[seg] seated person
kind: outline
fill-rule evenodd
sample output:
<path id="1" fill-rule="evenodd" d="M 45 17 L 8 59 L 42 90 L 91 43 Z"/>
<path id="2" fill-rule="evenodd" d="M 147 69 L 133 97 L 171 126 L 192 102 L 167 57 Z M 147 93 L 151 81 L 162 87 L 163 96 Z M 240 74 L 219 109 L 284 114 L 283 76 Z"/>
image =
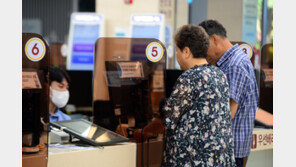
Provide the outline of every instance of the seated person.
<path id="1" fill-rule="evenodd" d="M 71 120 L 70 116 L 66 115 L 59 109 L 65 107 L 69 99 L 69 91 L 68 91 L 70 79 L 68 75 L 65 71 L 60 68 L 56 67 L 50 67 L 49 81 L 50 87 L 50 93 L 49 112 L 49 118 L 50 122 L 59 121 Z"/>

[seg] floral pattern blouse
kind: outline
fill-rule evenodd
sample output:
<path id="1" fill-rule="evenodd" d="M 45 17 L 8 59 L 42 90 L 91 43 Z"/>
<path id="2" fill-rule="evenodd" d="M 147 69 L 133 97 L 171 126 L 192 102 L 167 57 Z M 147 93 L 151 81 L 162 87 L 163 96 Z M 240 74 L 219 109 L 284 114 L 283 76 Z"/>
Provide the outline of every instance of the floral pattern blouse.
<path id="1" fill-rule="evenodd" d="M 196 66 L 184 72 L 178 79 L 171 95 L 164 106 L 164 121 L 167 128 L 165 135 L 164 155 L 162 165 L 172 167 L 176 166 L 181 167 L 197 166 L 204 167 L 210 166 L 219 167 L 231 167 L 235 165 L 233 138 L 231 128 L 231 118 L 229 102 L 229 90 L 226 77 L 223 72 L 216 67 L 209 64 L 206 65 Z"/>

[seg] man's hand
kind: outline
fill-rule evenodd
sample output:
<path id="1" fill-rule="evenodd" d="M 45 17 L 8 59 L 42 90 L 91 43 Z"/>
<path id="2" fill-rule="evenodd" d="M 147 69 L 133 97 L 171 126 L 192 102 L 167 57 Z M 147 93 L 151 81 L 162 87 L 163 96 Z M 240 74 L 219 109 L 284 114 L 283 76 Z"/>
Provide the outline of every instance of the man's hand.
<path id="1" fill-rule="evenodd" d="M 153 119 L 150 123 L 145 126 L 143 130 L 144 134 L 148 137 L 154 136 L 160 133 L 163 133 L 165 131 L 165 127 L 161 119 L 159 118 L 153 118 Z"/>
<path id="2" fill-rule="evenodd" d="M 234 118 L 235 114 L 237 111 L 238 107 L 238 103 L 236 102 L 231 98 L 230 99 L 230 104 L 231 118 L 232 120 Z"/>
<path id="3" fill-rule="evenodd" d="M 129 136 L 128 135 L 127 132 L 128 124 L 120 124 L 122 125 L 118 125 L 116 129 L 116 133 L 121 135 L 125 137 Z"/>

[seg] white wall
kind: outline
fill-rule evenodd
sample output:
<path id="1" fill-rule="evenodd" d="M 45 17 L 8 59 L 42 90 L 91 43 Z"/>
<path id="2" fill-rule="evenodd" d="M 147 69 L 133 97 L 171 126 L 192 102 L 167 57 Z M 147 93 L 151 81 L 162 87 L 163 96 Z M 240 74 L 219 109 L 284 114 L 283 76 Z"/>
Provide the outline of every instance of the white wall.
<path id="1" fill-rule="evenodd" d="M 231 41 L 241 41 L 242 37 L 242 22 L 243 0 L 208 0 L 207 19 L 213 19 L 217 20 L 225 27 L 227 32 L 228 38 Z"/>
<path id="2" fill-rule="evenodd" d="M 106 33 L 106 37 L 114 37 L 114 31 L 115 27 L 129 27 L 130 23 L 130 19 L 132 14 L 143 14 L 141 13 L 148 14 L 159 13 L 159 0 L 134 0 L 132 4 L 126 4 L 125 5 L 124 0 L 96 0 L 96 12 L 104 15 L 106 23 L 106 27 L 105 31 Z"/>
<path id="3" fill-rule="evenodd" d="M 176 0 L 176 30 L 182 26 L 188 24 L 189 22 L 189 6 L 187 0 Z"/>

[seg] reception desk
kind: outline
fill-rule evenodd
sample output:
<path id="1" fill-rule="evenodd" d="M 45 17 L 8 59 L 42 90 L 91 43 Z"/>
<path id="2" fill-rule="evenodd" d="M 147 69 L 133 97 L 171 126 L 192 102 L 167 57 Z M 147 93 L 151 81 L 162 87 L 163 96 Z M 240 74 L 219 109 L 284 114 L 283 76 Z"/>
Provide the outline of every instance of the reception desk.
<path id="1" fill-rule="evenodd" d="M 86 146 L 86 147 L 71 145 L 50 145 L 48 149 L 48 167 L 95 167 L 136 167 L 136 143 L 132 143 L 126 142 L 127 143 L 122 143 L 114 145 L 109 146 L 99 147 Z"/>
<path id="2" fill-rule="evenodd" d="M 247 167 L 253 167 L 257 166 L 264 167 L 272 167 L 273 165 L 273 129 L 263 129 L 255 128 L 253 131 L 253 135 L 251 148 L 251 152 L 248 158 L 247 165 Z"/>
<path id="3" fill-rule="evenodd" d="M 142 164 L 145 166 L 147 165 L 147 142 L 144 143 L 144 148 L 142 152 L 142 144 L 138 143 L 139 144 L 127 142 L 120 144 L 102 147 L 93 147 L 91 146 L 83 147 L 72 145 L 50 145 L 48 149 L 48 167 L 79 167 L 83 166 L 92 167 L 110 167 L 108 166 L 117 167 L 140 167 Z M 255 128 L 253 132 L 252 148 L 250 155 L 248 159 L 247 167 L 259 166 L 262 167 L 269 167 L 273 166 L 273 129 L 259 129 Z M 161 165 L 161 161 L 163 148 L 163 142 L 159 140 L 153 140 L 149 142 L 149 166 L 153 167 L 157 167 Z M 143 152 L 143 163 L 142 162 L 142 154 Z"/>

